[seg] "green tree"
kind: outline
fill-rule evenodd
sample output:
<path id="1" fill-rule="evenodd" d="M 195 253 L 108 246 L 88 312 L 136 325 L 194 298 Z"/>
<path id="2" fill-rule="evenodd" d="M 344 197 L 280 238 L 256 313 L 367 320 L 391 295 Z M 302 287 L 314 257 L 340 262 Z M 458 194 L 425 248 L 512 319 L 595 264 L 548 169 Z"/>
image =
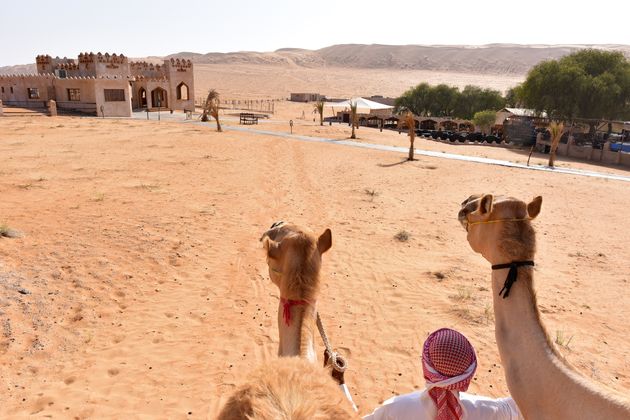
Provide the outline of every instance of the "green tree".
<path id="1" fill-rule="evenodd" d="M 498 110 L 504 107 L 506 102 L 499 91 L 489 89 L 485 89 L 475 86 L 467 85 L 459 95 L 456 101 L 453 114 L 457 117 L 465 119 L 472 119 L 476 112 L 484 110 Z"/>
<path id="2" fill-rule="evenodd" d="M 470 120 L 476 112 L 491 109 L 499 110 L 505 106 L 505 100 L 499 91 L 477 87 L 471 85 L 467 86 L 460 92 L 458 88 L 442 84 L 435 86 L 431 86 L 427 83 L 422 83 L 408 90 L 395 101 L 396 109 L 399 113 L 407 109 L 415 115 L 445 117 L 456 117 Z"/>
<path id="3" fill-rule="evenodd" d="M 522 96 L 522 85 L 520 84 L 511 88 L 506 92 L 505 101 L 505 106 L 515 108 L 524 108 L 523 103 L 521 98 Z"/>
<path id="4" fill-rule="evenodd" d="M 557 60 L 543 62 L 531 69 L 525 81 L 520 88 L 519 95 L 524 105 L 540 112 L 545 111 L 552 118 L 571 120 L 577 118 L 598 119 L 630 119 L 630 62 L 619 52 L 613 52 L 591 49 L 587 49 L 569 55 Z M 592 123 L 591 130 L 595 129 L 595 123 Z"/>
<path id="5" fill-rule="evenodd" d="M 484 111 L 480 111 L 475 113 L 473 117 L 473 123 L 480 128 L 483 132 L 487 133 L 490 129 L 495 123 L 496 117 L 497 112 L 490 110 L 486 110 Z"/>
<path id="6" fill-rule="evenodd" d="M 424 116 L 429 115 L 429 108 L 431 100 L 431 93 L 433 88 L 427 83 L 422 83 L 408 90 L 400 97 L 396 99 L 395 105 L 397 111 L 405 110 L 405 109 L 410 111 L 416 115 L 422 115 Z"/>
<path id="7" fill-rule="evenodd" d="M 430 115 L 440 117 L 449 116 L 453 116 L 455 106 L 459 96 L 459 89 L 456 87 L 452 87 L 445 84 L 440 84 L 431 89 L 429 96 L 429 108 Z"/>

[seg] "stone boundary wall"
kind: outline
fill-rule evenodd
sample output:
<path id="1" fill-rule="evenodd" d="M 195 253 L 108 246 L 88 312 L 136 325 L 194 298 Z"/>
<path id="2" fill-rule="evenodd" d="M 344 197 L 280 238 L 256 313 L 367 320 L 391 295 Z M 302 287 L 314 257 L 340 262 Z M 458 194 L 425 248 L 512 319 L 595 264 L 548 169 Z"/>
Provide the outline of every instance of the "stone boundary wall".
<path id="1" fill-rule="evenodd" d="M 630 153 L 619 151 L 610 151 L 610 143 L 605 143 L 602 149 L 595 149 L 591 146 L 581 146 L 575 145 L 572 136 L 567 143 L 562 143 L 558 145 L 557 156 L 564 156 L 579 160 L 590 161 L 598 163 L 626 166 L 630 168 Z M 518 146 L 508 143 L 503 142 L 499 143 L 475 142 L 466 141 L 462 142 L 457 141 L 453 142 L 446 140 L 436 139 L 419 136 L 419 138 L 454 145 L 471 145 L 507 148 L 517 148 Z"/>

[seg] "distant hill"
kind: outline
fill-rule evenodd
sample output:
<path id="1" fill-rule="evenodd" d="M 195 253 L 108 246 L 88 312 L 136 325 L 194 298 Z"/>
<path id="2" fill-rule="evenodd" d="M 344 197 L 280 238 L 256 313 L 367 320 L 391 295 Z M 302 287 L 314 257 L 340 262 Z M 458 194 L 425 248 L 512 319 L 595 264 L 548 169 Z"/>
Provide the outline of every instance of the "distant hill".
<path id="1" fill-rule="evenodd" d="M 165 58 L 180 58 L 191 59 L 194 63 L 213 64 L 244 64 L 251 65 L 296 66 L 309 68 L 330 67 L 382 69 L 404 69 L 446 71 L 472 73 L 523 75 L 532 67 L 541 61 L 558 58 L 584 48 L 593 48 L 622 51 L 630 59 L 630 45 L 537 45 L 491 44 L 482 46 L 418 45 L 382 45 L 347 44 L 335 45 L 317 50 L 310 50 L 295 48 L 285 48 L 272 52 L 254 52 L 208 53 L 182 52 L 166 56 Z M 0 67 L 0 74 L 35 72 L 35 64 Z M 149 57 L 152 62 L 160 57 Z"/>
<path id="2" fill-rule="evenodd" d="M 318 67 L 328 66 L 332 67 L 382 69 L 390 68 L 403 69 L 447 71 L 473 73 L 488 73 L 521 75 L 543 60 L 556 59 L 581 49 L 590 48 L 621 51 L 630 59 L 630 45 L 533 45 L 493 44 L 481 46 L 456 46 L 438 45 L 432 46 L 410 45 L 379 45 L 347 44 L 331 46 L 317 50 L 286 48 L 264 53 L 255 52 L 213 53 L 204 54 L 182 53 L 173 54 L 167 57 L 192 59 L 195 63 L 214 64 L 255 64 Z"/>
<path id="3" fill-rule="evenodd" d="M 31 74 L 37 72 L 36 64 L 35 63 L 31 64 L 25 64 L 9 66 L 0 67 L 0 74 Z"/>

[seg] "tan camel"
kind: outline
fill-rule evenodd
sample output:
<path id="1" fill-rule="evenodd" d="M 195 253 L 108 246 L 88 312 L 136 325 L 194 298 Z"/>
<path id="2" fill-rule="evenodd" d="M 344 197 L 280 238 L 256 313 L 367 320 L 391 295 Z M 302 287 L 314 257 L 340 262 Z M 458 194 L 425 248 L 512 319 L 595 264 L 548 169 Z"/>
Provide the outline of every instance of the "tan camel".
<path id="1" fill-rule="evenodd" d="M 526 419 L 630 419 L 630 403 L 603 386 L 591 383 L 570 368 L 554 347 L 541 322 L 533 286 L 533 261 L 536 247 L 535 234 L 530 221 L 540 213 L 542 197 L 536 197 L 529 203 L 506 197 L 495 197 L 487 195 L 472 195 L 463 202 L 457 218 L 467 231 L 467 239 L 472 249 L 481 255 L 493 265 L 492 284 L 496 339 L 501 359 L 506 371 L 506 379 L 509 390 Z"/>
<path id="2" fill-rule="evenodd" d="M 316 329 L 317 299 L 319 293 L 320 279 L 321 255 L 332 247 L 332 235 L 330 230 L 326 229 L 318 238 L 309 230 L 290 224 L 279 222 L 273 224 L 271 229 L 264 233 L 262 238 L 263 246 L 267 253 L 267 261 L 270 279 L 279 288 L 280 296 L 278 311 L 279 345 L 278 356 L 299 356 L 315 363 L 317 359 L 314 348 L 314 342 Z"/>
<path id="3" fill-rule="evenodd" d="M 332 245 L 332 236 L 329 228 L 318 238 L 309 230 L 293 225 L 280 222 L 274 224 L 261 238 L 267 254 L 267 262 L 271 280 L 279 288 L 281 297 L 278 310 L 279 341 L 278 360 L 265 364 L 252 375 L 248 383 L 240 387 L 230 398 L 219 415 L 219 420 L 262 419 L 295 419 L 354 419 L 358 418 L 350 403 L 328 371 L 315 366 L 317 359 L 314 348 L 317 297 L 319 292 L 321 257 Z"/>

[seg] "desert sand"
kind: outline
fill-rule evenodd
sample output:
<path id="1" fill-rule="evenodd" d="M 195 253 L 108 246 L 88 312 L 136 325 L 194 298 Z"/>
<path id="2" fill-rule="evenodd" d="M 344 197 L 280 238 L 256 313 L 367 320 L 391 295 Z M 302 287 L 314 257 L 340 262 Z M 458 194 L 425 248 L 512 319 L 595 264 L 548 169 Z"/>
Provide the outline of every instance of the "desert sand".
<path id="1" fill-rule="evenodd" d="M 562 354 L 584 377 L 627 394 L 630 390 L 630 338 L 626 321 L 630 316 L 627 218 L 630 196 L 627 182 L 545 173 L 425 157 L 401 164 L 405 155 L 229 131 L 217 134 L 212 126 L 166 122 L 63 117 L 16 117 L 0 119 L 0 223 L 22 233 L 22 238 L 0 238 L 0 417 L 113 418 L 212 418 L 228 395 L 257 364 L 276 358 L 278 291 L 270 282 L 259 237 L 276 219 L 307 225 L 317 232 L 332 228 L 333 247 L 323 258 L 323 288 L 318 306 L 332 342 L 349 359 L 348 385 L 362 414 L 369 412 L 387 397 L 423 387 L 419 357 L 426 334 L 440 327 L 453 327 L 467 335 L 477 350 L 479 367 L 469 390 L 494 397 L 508 394 L 494 338 L 488 263 L 470 250 L 456 217 L 460 202 L 477 192 L 505 193 L 524 199 L 543 195 L 543 211 L 534 224 L 538 232 L 537 289 L 543 320 Z M 472 155 L 481 153 L 511 161 L 526 159 L 518 150 L 446 145 L 418 139 L 417 147 Z M 348 126 L 319 126 L 310 120 L 296 120 L 296 132 L 341 139 L 349 136 Z M 404 134 L 360 128 L 359 141 L 406 145 Z M 279 112 L 279 120 L 261 124 L 258 128 L 286 130 L 284 121 L 302 109 L 292 104 Z M 559 165 L 614 173 L 627 171 L 560 159 Z M 410 239 L 402 243 L 393 237 L 404 230 Z"/>
<path id="2" fill-rule="evenodd" d="M 310 92 L 323 94 L 330 98 L 342 98 L 377 95 L 395 97 L 400 96 L 404 91 L 425 81 L 433 85 L 442 83 L 463 88 L 469 84 L 496 89 L 503 92 L 526 79 L 524 74 L 496 75 L 455 71 L 411 70 L 399 69 L 361 69 L 338 67 L 314 68 L 244 64 L 195 64 L 195 92 L 197 97 L 204 97 L 210 88 L 216 88 L 224 99 L 281 99 L 288 98 L 291 92 Z"/>

